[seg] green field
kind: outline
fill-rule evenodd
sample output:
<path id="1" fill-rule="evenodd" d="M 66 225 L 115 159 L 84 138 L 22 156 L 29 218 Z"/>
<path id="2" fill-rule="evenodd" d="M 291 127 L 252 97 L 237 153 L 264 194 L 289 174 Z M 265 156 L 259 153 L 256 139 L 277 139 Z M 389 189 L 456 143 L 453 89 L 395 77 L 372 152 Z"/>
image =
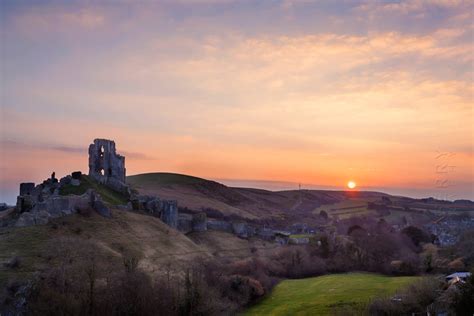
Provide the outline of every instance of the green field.
<path id="1" fill-rule="evenodd" d="M 312 213 L 315 214 L 319 214 L 323 210 L 327 212 L 329 216 L 337 215 L 339 218 L 344 219 L 357 216 L 364 216 L 375 213 L 374 211 L 368 209 L 368 203 L 376 199 L 370 198 L 362 199 L 358 198 L 356 199 L 348 199 L 337 203 L 326 205 L 322 205 L 314 209 Z"/>
<path id="2" fill-rule="evenodd" d="M 376 296 L 394 293 L 398 289 L 409 284 L 419 277 L 390 277 L 377 274 L 363 273 L 350 273 L 348 274 L 337 274 L 305 279 L 293 280 L 286 280 L 277 285 L 269 296 L 262 301 L 245 312 L 245 315 L 330 315 L 337 309 L 354 307 L 354 311 L 359 306 Z"/>

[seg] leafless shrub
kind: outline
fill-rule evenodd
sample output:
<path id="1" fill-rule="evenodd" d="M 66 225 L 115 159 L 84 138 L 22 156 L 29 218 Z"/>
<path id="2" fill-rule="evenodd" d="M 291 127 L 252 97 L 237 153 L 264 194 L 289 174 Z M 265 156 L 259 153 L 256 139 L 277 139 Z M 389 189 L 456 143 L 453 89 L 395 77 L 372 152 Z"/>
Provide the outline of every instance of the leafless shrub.
<path id="1" fill-rule="evenodd" d="M 7 262 L 3 264 L 6 268 L 15 269 L 19 268 L 21 265 L 21 259 L 17 256 L 13 257 Z"/>
<path id="2" fill-rule="evenodd" d="M 439 297 L 442 284 L 438 279 L 426 277 L 402 290 L 398 292 L 395 296 L 389 297 L 377 298 L 372 301 L 369 307 L 369 311 L 371 315 L 385 315 L 389 316 L 394 315 L 406 315 L 414 313 L 421 313 L 426 312 L 428 306 L 430 305 Z"/>
<path id="3" fill-rule="evenodd" d="M 139 263 L 139 258 L 135 256 L 125 256 L 123 259 L 123 264 L 125 268 L 125 271 L 130 273 L 136 271 Z"/>

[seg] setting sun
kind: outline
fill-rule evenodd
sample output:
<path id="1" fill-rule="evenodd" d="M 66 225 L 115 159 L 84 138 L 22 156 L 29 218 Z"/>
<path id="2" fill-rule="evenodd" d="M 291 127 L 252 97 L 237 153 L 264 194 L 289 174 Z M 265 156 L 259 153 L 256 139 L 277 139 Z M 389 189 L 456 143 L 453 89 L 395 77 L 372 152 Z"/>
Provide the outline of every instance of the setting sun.
<path id="1" fill-rule="evenodd" d="M 347 183 L 347 187 L 350 189 L 352 189 L 356 188 L 357 185 L 356 182 L 352 181 L 350 181 Z"/>

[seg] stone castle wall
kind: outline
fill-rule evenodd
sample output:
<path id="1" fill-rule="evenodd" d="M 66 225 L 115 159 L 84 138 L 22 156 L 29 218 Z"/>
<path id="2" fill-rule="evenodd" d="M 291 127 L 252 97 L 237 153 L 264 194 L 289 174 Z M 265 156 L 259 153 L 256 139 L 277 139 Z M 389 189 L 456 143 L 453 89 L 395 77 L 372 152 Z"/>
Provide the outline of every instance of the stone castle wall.
<path id="1" fill-rule="evenodd" d="M 126 178 L 125 157 L 118 154 L 116 152 L 115 142 L 110 140 L 102 139 L 95 139 L 93 143 L 89 147 L 89 176 L 114 190 L 126 194 L 130 194 L 129 188 L 126 184 Z"/>

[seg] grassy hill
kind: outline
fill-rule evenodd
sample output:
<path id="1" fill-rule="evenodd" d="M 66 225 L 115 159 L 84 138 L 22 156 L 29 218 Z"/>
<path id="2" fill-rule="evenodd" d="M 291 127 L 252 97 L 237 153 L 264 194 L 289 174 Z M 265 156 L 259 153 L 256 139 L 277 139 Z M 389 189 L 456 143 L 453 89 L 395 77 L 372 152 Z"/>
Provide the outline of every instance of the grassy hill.
<path id="1" fill-rule="evenodd" d="M 170 199 L 177 200 L 180 207 L 186 207 L 193 210 L 198 211 L 204 208 L 210 208 L 217 209 L 227 215 L 232 214 L 249 218 L 256 218 L 256 216 L 237 206 L 242 202 L 246 201 L 246 198 L 238 192 L 234 190 L 216 182 L 180 174 L 166 173 L 150 173 L 127 177 L 127 183 L 140 193 L 150 195 L 157 195 L 164 199 Z"/>
<path id="2" fill-rule="evenodd" d="M 351 273 L 347 274 L 328 275 L 319 277 L 296 280 L 286 280 L 277 285 L 271 294 L 258 304 L 248 310 L 244 315 L 330 315 L 335 309 L 342 308 L 353 308 L 354 314 L 359 305 L 367 302 L 375 296 L 392 294 L 399 288 L 406 286 L 417 279 L 419 277 L 389 277 L 376 274 L 362 273 Z"/>
<path id="3" fill-rule="evenodd" d="M 148 271 L 152 271 L 168 261 L 178 264 L 186 262 L 200 256 L 211 256 L 208 251 L 194 243 L 184 235 L 170 228 L 158 219 L 145 215 L 117 210 L 113 210 L 111 219 L 105 218 L 93 213 L 89 216 L 74 215 L 56 219 L 47 225 L 17 228 L 13 227 L 2 229 L 0 236 L 0 283 L 9 277 L 15 275 L 19 277 L 26 276 L 48 264 L 48 255 L 49 249 L 54 242 L 62 239 L 72 244 L 85 240 L 99 246 L 101 256 L 104 264 L 116 264 L 120 265 L 124 256 L 133 256 L 141 259 L 141 266 Z M 19 268 L 11 269 L 2 264 L 14 257 L 20 258 Z"/>
<path id="4" fill-rule="evenodd" d="M 210 253 L 217 257 L 221 257 L 229 259 L 238 259 L 251 257 L 257 251 L 259 255 L 264 256 L 271 253 L 274 250 L 279 248 L 279 245 L 256 238 L 252 238 L 249 240 L 237 238 L 232 234 L 219 231 L 208 231 L 204 232 L 194 232 L 187 235 L 194 242 L 205 249 Z"/>
<path id="5" fill-rule="evenodd" d="M 105 218 L 93 212 L 87 216 L 76 214 L 53 220 L 46 225 L 23 227 L 10 227 L 0 228 L 0 287 L 9 280 L 28 278 L 35 272 L 51 264 L 51 249 L 58 247 L 58 242 L 63 246 L 72 248 L 84 241 L 93 245 L 98 249 L 97 257 L 101 264 L 107 266 L 111 269 L 123 269 L 123 259 L 132 256 L 140 259 L 140 267 L 150 274 L 162 272 L 165 266 L 172 266 L 174 270 L 180 271 L 193 262 L 216 256 L 225 256 L 230 254 L 238 258 L 248 257 L 251 248 L 261 249 L 266 248 L 270 249 L 275 246 L 258 240 L 243 240 L 232 234 L 220 232 L 212 232 L 187 236 L 169 227 L 159 219 L 145 214 L 112 209 L 112 218 Z M 13 259 L 18 257 L 19 265 L 13 268 L 4 265 Z"/>
<path id="6" fill-rule="evenodd" d="M 369 207 L 370 203 L 380 203 L 383 197 L 389 198 L 391 202 L 386 209 L 391 211 L 384 216 L 387 221 L 392 224 L 398 224 L 406 217 L 410 222 L 425 223 L 432 221 L 441 216 L 449 215 L 453 211 L 462 211 L 468 215 L 474 214 L 472 203 L 453 203 L 432 199 L 416 199 L 394 196 L 379 192 L 359 191 L 301 190 L 273 191 L 251 188 L 241 188 L 229 187 L 217 182 L 181 174 L 167 173 L 148 173 L 127 177 L 127 182 L 141 194 L 157 195 L 165 199 L 177 200 L 180 207 L 185 207 L 197 212 L 208 208 L 220 211 L 224 215 L 235 215 L 249 219 L 261 219 L 279 221 L 287 224 L 304 221 L 309 224 L 318 217 L 320 211 L 324 210 L 331 216 L 336 216 L 342 219 L 357 216 L 377 216 L 377 212 Z"/>
<path id="7" fill-rule="evenodd" d="M 127 177 L 127 182 L 142 194 L 157 195 L 166 199 L 174 199 L 178 201 L 179 205 L 197 211 L 206 208 L 216 209 L 227 215 L 236 215 L 251 219 L 263 218 L 286 219 L 290 213 L 294 215 L 311 215 L 313 211 L 322 206 L 340 202 L 352 198 L 373 198 L 380 197 L 382 193 L 359 192 L 361 193 L 338 191 L 308 190 L 282 191 L 278 192 L 248 188 L 232 188 L 216 182 L 180 174 L 166 173 L 149 173 Z"/>
<path id="8" fill-rule="evenodd" d="M 159 185 L 177 185 L 202 184 L 211 181 L 196 177 L 187 175 L 171 173 L 145 173 L 147 174 L 142 174 L 130 176 L 127 177 L 127 182 L 133 185 L 146 185 L 144 186 L 152 185 L 150 186 Z"/>

